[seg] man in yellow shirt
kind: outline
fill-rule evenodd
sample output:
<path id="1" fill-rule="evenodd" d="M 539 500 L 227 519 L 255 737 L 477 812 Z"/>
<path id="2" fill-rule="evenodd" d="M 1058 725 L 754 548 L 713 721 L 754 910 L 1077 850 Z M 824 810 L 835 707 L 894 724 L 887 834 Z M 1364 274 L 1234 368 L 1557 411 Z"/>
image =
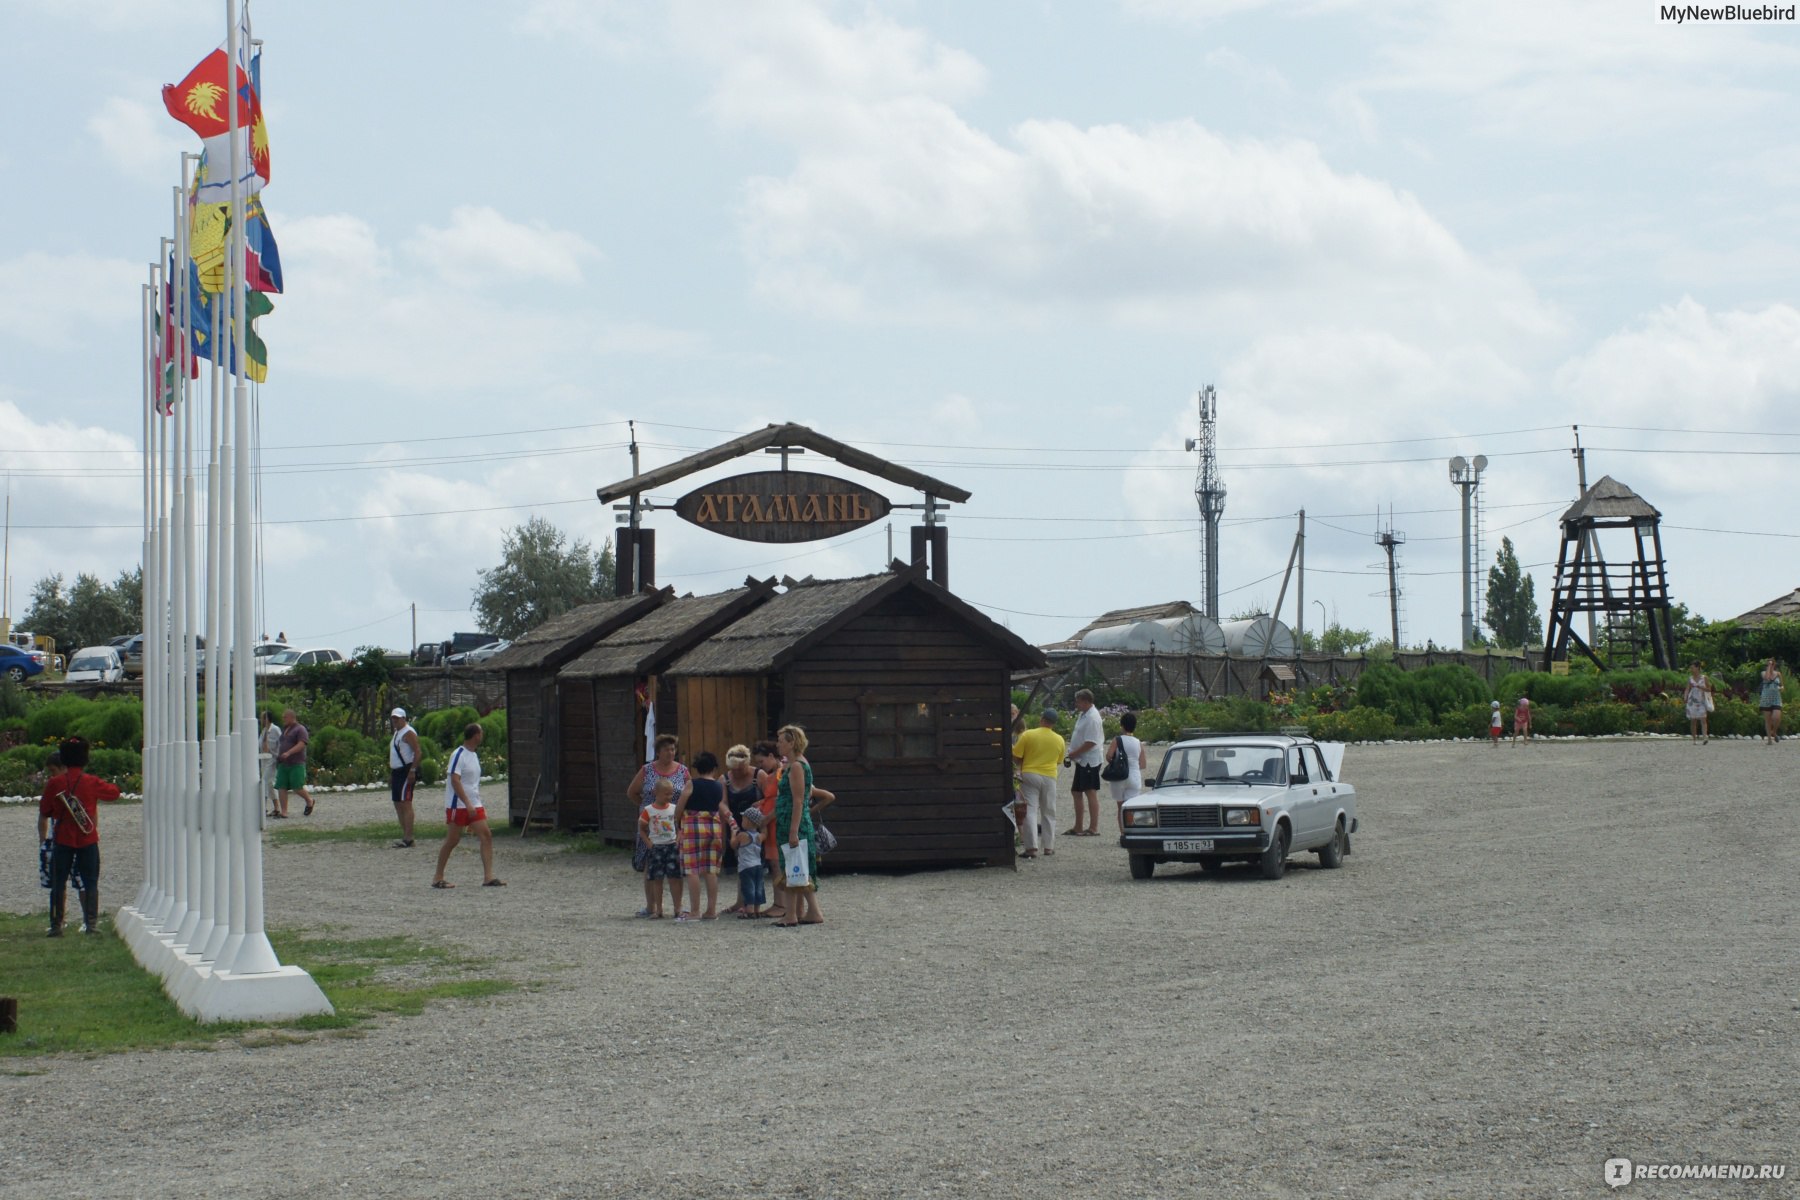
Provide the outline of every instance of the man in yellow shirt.
<path id="1" fill-rule="evenodd" d="M 1054 710 L 1046 707 L 1041 714 L 1039 727 L 1022 733 L 1012 748 L 1012 757 L 1019 762 L 1021 770 L 1020 794 L 1027 808 L 1023 830 L 1023 858 L 1028 860 L 1037 858 L 1041 831 L 1044 856 L 1053 855 L 1056 826 L 1057 775 L 1066 747 L 1065 740 L 1053 729 L 1058 716 Z"/>

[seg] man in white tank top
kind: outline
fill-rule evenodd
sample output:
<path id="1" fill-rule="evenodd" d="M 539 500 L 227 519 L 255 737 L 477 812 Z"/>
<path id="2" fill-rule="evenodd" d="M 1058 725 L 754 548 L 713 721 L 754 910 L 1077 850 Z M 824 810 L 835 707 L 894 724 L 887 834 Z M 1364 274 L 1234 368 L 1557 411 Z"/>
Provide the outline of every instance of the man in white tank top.
<path id="1" fill-rule="evenodd" d="M 390 744 L 390 790 L 402 833 L 401 838 L 391 844 L 395 848 L 411 848 L 414 843 L 414 815 L 413 794 L 417 779 L 420 760 L 420 745 L 417 733 L 410 724 L 405 708 L 395 707 L 390 714 L 392 733 Z"/>

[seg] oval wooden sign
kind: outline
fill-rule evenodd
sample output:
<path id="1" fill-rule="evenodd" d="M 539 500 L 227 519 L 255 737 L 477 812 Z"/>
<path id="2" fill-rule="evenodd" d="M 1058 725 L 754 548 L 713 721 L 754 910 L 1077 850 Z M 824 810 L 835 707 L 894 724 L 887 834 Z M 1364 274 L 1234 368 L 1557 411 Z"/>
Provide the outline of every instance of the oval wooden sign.
<path id="1" fill-rule="evenodd" d="M 887 516 L 891 506 L 884 496 L 844 479 L 806 472 L 774 471 L 737 475 L 705 484 L 679 499 L 673 507 L 678 516 L 704 529 L 737 539 L 768 543 L 790 543 L 827 539 L 859 528 Z"/>

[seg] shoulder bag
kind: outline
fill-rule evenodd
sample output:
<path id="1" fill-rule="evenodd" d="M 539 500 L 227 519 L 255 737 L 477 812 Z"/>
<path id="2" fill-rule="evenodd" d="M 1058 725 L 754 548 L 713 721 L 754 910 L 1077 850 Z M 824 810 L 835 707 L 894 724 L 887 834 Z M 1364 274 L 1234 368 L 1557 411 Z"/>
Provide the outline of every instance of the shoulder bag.
<path id="1" fill-rule="evenodd" d="M 1101 773 L 1101 779 L 1114 782 L 1127 780 L 1130 775 L 1130 763 L 1121 738 L 1114 738 L 1113 751 Z"/>

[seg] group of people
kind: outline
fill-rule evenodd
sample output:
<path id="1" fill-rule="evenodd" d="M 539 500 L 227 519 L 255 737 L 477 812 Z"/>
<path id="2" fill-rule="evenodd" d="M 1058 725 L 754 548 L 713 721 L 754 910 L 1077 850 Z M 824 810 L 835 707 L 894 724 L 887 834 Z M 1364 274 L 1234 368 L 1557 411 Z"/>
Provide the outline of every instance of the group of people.
<path id="1" fill-rule="evenodd" d="M 654 757 L 635 774 L 626 791 L 639 810 L 633 866 L 642 872 L 645 902 L 635 915 L 651 920 L 673 915 L 677 924 L 718 919 L 719 874 L 735 871 L 738 881 L 737 901 L 724 912 L 743 920 L 769 919 L 780 929 L 824 922 L 818 898 L 819 829 L 815 814 L 837 799 L 834 794 L 814 786 L 813 768 L 805 756 L 809 740 L 803 728 L 787 724 L 770 740 L 728 748 L 723 765 L 712 751 L 700 750 L 685 764 L 679 760 L 679 739 L 668 733 L 654 738 Z"/>
<path id="2" fill-rule="evenodd" d="M 1060 716 L 1053 707 L 1042 710 L 1038 727 L 1028 730 L 1016 704 L 1011 710 L 1015 772 L 1014 820 L 1020 834 L 1021 858 L 1028 861 L 1055 855 L 1058 766 L 1072 767 L 1073 826 L 1066 836 L 1098 836 L 1099 786 L 1104 776 L 1115 805 L 1115 822 L 1122 833 L 1121 805 L 1142 792 L 1147 760 L 1143 742 L 1135 735 L 1137 715 L 1129 711 L 1120 716 L 1121 732 L 1109 741 L 1105 738 L 1103 720 L 1090 689 L 1080 689 L 1073 698 L 1077 712 L 1070 738 L 1066 741 L 1055 728 Z"/>
<path id="3" fill-rule="evenodd" d="M 1690 665 L 1689 675 L 1684 691 L 1684 713 L 1690 724 L 1690 740 L 1706 745 L 1710 738 L 1710 717 L 1715 709 L 1715 690 L 1712 682 L 1705 672 L 1703 662 L 1697 661 Z M 1759 689 L 1758 704 L 1764 723 L 1763 743 L 1773 745 L 1780 741 L 1783 702 L 1782 693 L 1783 680 L 1778 661 L 1772 656 L 1766 659 L 1758 678 Z"/>

